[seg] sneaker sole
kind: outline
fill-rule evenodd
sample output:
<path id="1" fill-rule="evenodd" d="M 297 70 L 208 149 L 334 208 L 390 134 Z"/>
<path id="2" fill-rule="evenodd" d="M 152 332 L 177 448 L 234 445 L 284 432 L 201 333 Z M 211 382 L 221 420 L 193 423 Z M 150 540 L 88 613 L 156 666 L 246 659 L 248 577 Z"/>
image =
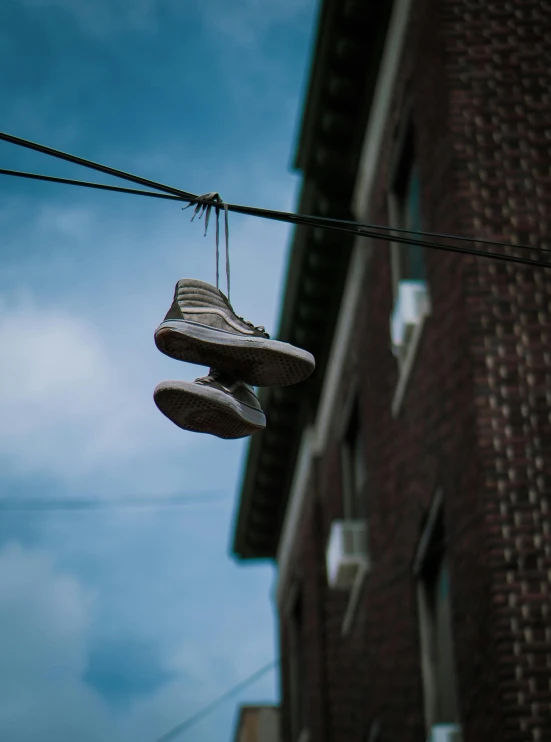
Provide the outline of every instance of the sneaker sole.
<path id="1" fill-rule="evenodd" d="M 264 429 L 266 424 L 264 413 L 241 403 L 223 392 L 186 381 L 167 381 L 159 383 L 154 391 L 154 400 L 159 410 L 176 425 L 185 430 L 213 435 L 225 439 L 236 439 L 246 437 Z"/>
<path id="2" fill-rule="evenodd" d="M 240 336 L 204 325 L 183 320 L 165 322 L 155 332 L 155 342 L 158 349 L 165 354 L 178 360 L 218 369 L 243 381 L 252 386 L 288 386 L 301 382 L 310 376 L 316 367 L 314 357 L 308 352 L 284 342 L 257 337 Z"/>

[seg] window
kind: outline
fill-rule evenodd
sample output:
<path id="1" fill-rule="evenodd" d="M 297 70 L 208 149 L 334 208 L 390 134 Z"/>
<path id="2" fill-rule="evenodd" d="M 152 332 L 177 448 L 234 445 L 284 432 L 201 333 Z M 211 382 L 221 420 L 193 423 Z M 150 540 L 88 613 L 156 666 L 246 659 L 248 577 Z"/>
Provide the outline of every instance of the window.
<path id="1" fill-rule="evenodd" d="M 418 572 L 418 595 L 421 647 L 421 656 L 425 702 L 425 714 L 427 730 L 436 724 L 446 724 L 458 722 L 458 709 L 456 689 L 451 610 L 449 573 L 444 544 L 444 530 L 442 508 L 437 502 L 433 507 L 425 533 L 421 543 L 422 552 L 416 561 Z"/>
<path id="2" fill-rule="evenodd" d="M 390 322 L 392 349 L 398 361 L 400 374 L 392 406 L 393 416 L 398 414 L 420 340 L 424 322 L 430 311 L 430 303 L 426 278 L 423 248 L 415 245 L 394 242 L 391 247 L 393 306 Z M 390 223 L 396 228 L 417 231 L 422 228 L 421 207 L 421 192 L 419 166 L 416 158 L 414 128 L 409 118 L 397 138 L 388 199 Z M 407 234 L 395 232 L 395 235 L 404 238 Z"/>
<path id="3" fill-rule="evenodd" d="M 362 427 L 357 389 L 355 384 L 344 409 L 341 448 L 341 462 L 344 520 L 342 536 L 343 542 L 339 548 L 347 553 L 348 558 L 344 560 L 343 573 L 345 577 L 343 584 L 350 590 L 349 598 L 342 625 L 342 633 L 346 635 L 352 625 L 365 579 L 370 570 L 368 523 L 366 509 L 366 491 L 365 440 Z M 331 559 L 332 542 L 330 541 L 327 553 Z M 332 525 L 337 526 L 338 522 Z"/>
<path id="4" fill-rule="evenodd" d="M 354 398 L 351 405 L 351 410 L 348 414 L 348 422 L 345 429 L 341 447 L 342 479 L 345 519 L 353 520 L 362 518 L 364 514 L 363 500 L 365 477 L 364 443 L 358 406 L 358 399 Z"/>
<path id="5" fill-rule="evenodd" d="M 421 230 L 421 199 L 419 171 L 415 156 L 413 125 L 409 123 L 399 139 L 398 144 L 397 156 L 389 201 L 389 206 L 391 225 L 398 228 L 417 231 Z M 423 249 L 419 246 L 400 243 L 395 243 L 392 248 L 392 268 L 394 297 L 397 294 L 400 280 L 425 280 L 425 271 Z"/>
<path id="6" fill-rule="evenodd" d="M 305 686 L 306 680 L 305 665 L 304 642 L 303 599 L 301 591 L 295 586 L 292 597 L 289 614 L 290 632 L 290 697 L 292 742 L 297 742 L 304 737 L 306 726 L 306 699 Z"/>

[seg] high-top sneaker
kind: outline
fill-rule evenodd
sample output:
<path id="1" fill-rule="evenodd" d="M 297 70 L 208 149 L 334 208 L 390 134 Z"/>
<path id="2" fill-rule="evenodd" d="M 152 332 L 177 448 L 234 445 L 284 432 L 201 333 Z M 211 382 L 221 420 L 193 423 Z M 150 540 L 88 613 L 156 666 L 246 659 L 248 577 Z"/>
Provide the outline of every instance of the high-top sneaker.
<path id="1" fill-rule="evenodd" d="M 314 358 L 309 352 L 280 341 L 271 340 L 263 327 L 258 327 L 236 315 L 226 296 L 218 289 L 207 283 L 193 279 L 181 279 L 176 285 L 174 300 L 164 320 L 155 332 L 155 342 L 160 351 L 175 359 L 216 368 L 253 386 L 285 386 L 297 383 L 307 378 L 315 368 Z"/>
<path id="2" fill-rule="evenodd" d="M 184 381 L 165 381 L 158 384 L 154 391 L 154 400 L 160 411 L 180 428 L 196 432 L 208 433 L 224 439 L 233 439 L 245 437 L 264 429 L 266 424 L 265 417 L 258 400 L 252 388 L 244 383 L 216 370 L 211 369 L 208 376 L 199 378 L 192 382 Z"/>

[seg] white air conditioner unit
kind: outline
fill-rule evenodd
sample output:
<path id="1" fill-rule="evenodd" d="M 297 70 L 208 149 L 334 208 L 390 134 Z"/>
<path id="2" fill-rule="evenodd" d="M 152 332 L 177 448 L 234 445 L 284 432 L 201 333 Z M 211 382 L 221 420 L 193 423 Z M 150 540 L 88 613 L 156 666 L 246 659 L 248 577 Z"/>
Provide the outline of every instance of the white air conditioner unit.
<path id="1" fill-rule="evenodd" d="M 457 724 L 437 724 L 431 727 L 430 735 L 427 742 L 462 742 L 461 726 Z"/>
<path id="2" fill-rule="evenodd" d="M 430 305 L 426 282 L 421 280 L 403 280 L 398 283 L 398 288 L 390 323 L 392 343 L 395 353 L 406 344 L 413 328 L 421 323 L 430 310 Z"/>
<path id="3" fill-rule="evenodd" d="M 328 583 L 330 587 L 350 590 L 358 573 L 369 568 L 369 563 L 367 551 L 366 525 L 364 521 L 354 520 L 341 520 L 332 522 L 326 553 L 326 560 Z"/>

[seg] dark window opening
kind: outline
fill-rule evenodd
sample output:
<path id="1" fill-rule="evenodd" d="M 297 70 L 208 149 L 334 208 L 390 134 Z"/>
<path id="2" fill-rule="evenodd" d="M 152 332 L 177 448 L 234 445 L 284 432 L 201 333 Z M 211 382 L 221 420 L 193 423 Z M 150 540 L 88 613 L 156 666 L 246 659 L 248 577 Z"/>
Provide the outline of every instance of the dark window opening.
<path id="1" fill-rule="evenodd" d="M 399 150 L 391 189 L 390 208 L 391 225 L 401 229 L 417 231 L 422 229 L 421 208 L 421 194 L 419 172 L 415 153 L 413 124 L 409 123 L 402 138 L 401 146 Z M 393 247 L 394 257 L 394 282 L 395 290 L 399 280 L 425 280 L 424 249 L 418 246 L 401 243 L 395 243 Z M 400 234 L 401 238 L 408 235 Z"/>
<path id="2" fill-rule="evenodd" d="M 434 524 L 419 576 L 419 606 L 423 676 L 425 695 L 425 711 L 427 728 L 440 723 L 454 723 L 458 721 L 458 710 L 456 686 L 449 572 L 445 548 L 445 535 L 442 510 Z"/>
<path id="3" fill-rule="evenodd" d="M 297 742 L 301 733 L 306 727 L 306 699 L 305 686 L 306 680 L 305 665 L 304 642 L 303 603 L 302 593 L 298 592 L 290 613 L 290 668 L 291 676 L 290 680 L 291 700 L 291 726 L 293 742 Z"/>
<path id="4" fill-rule="evenodd" d="M 363 500 L 365 479 L 365 464 L 364 441 L 357 400 L 353 406 L 342 443 L 342 477 L 345 519 L 357 519 L 365 517 Z"/>

